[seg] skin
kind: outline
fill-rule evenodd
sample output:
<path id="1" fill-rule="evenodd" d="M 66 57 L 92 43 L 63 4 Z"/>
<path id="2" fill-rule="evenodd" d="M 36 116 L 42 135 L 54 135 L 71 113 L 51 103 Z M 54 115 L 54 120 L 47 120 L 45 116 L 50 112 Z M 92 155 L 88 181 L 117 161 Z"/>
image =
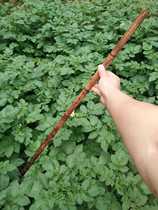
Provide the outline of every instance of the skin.
<path id="1" fill-rule="evenodd" d="M 151 104 L 139 101 L 127 95 L 120 90 L 120 80 L 118 76 L 111 72 L 105 70 L 103 65 L 99 65 L 98 68 L 100 79 L 99 81 L 92 89 L 93 92 L 100 96 L 101 103 L 107 108 L 113 119 L 122 138 L 124 143 L 127 148 L 129 153 L 133 159 L 136 166 L 140 174 L 151 191 L 158 197 L 158 165 L 157 167 L 158 159 L 158 106 Z"/>

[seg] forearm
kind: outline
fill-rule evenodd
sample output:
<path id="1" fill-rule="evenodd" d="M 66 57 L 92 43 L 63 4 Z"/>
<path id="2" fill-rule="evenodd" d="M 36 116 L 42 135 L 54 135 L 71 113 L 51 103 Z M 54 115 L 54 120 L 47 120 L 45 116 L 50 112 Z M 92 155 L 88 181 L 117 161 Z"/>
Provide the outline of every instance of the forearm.
<path id="1" fill-rule="evenodd" d="M 155 166 L 155 162 L 158 163 L 158 151 L 157 147 L 158 137 L 158 110 L 157 106 L 141 102 L 138 101 L 121 92 L 120 90 L 108 90 L 106 98 L 107 102 L 106 104 L 109 111 L 122 137 L 124 142 L 138 169 L 140 173 L 144 179 L 152 189 L 152 192 L 156 190 L 152 187 L 157 185 L 156 189 L 158 192 L 158 171 Z"/>

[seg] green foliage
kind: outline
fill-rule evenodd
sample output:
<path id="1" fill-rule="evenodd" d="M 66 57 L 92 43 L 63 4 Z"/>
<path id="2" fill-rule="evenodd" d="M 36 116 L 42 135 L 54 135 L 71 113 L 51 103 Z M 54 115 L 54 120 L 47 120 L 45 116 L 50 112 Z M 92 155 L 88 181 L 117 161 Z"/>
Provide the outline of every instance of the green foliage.
<path id="1" fill-rule="evenodd" d="M 10 3 L 0 4 L 0 138 L 0 208 L 4 210 L 22 210 L 26 209 L 35 210 L 118 210 L 157 210 L 158 202 L 152 196 L 137 173 L 117 133 L 114 123 L 109 115 L 99 102 L 97 97 L 90 93 L 56 137 L 54 141 L 46 150 L 22 180 L 17 169 L 27 158 L 31 157 L 42 141 L 62 114 L 81 90 L 95 70 L 98 65 L 112 48 L 119 38 L 127 29 L 142 7 L 147 6 L 154 14 L 158 7 L 157 1 L 147 1 L 125 0 L 68 1 L 54 0 L 24 0 L 14 6 Z M 109 69 L 118 74 L 121 78 L 123 90 L 141 100 L 158 104 L 157 92 L 158 88 L 158 61 L 157 16 L 150 16 L 139 28 Z"/>

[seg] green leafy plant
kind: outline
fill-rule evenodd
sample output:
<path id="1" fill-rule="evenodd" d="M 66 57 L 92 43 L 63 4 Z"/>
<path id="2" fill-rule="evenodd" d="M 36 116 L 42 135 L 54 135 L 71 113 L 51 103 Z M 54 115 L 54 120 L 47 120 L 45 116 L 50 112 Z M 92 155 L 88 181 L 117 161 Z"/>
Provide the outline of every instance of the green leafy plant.
<path id="1" fill-rule="evenodd" d="M 16 5 L 6 3 L 0 5 L 0 88 L 0 203 L 0 208 L 6 210 L 12 209 L 17 210 L 27 209 L 34 210 L 83 210 L 87 209 L 100 210 L 108 209 L 117 210 L 136 210 L 157 209 L 158 205 L 157 201 L 151 194 L 137 173 L 123 145 L 110 116 L 99 102 L 97 97 L 90 93 L 68 121 L 65 126 L 57 136 L 52 144 L 42 155 L 26 176 L 22 180 L 19 174 L 18 167 L 33 155 L 34 151 L 38 148 L 42 140 L 87 82 L 96 69 L 96 67 L 110 51 L 118 39 L 126 30 L 141 8 L 141 3 L 135 0 L 123 1 L 112 0 L 82 1 L 39 0 L 35 1 L 25 0 Z M 123 90 L 141 100 L 158 104 L 157 97 L 158 82 L 157 71 L 158 67 L 157 42 L 157 16 L 151 16 L 142 25 L 109 69 L 118 74 L 121 78 Z M 154 12 L 158 7 L 156 0 L 151 8 Z"/>

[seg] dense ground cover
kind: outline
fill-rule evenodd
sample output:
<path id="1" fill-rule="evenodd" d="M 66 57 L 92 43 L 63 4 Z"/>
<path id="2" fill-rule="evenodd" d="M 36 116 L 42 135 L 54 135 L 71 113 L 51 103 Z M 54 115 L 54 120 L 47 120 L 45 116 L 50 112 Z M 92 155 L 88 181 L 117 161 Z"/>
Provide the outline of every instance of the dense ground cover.
<path id="1" fill-rule="evenodd" d="M 0 138 L 0 208 L 4 210 L 21 210 L 25 209 L 36 210 L 85 210 L 89 209 L 96 210 L 158 210 L 158 202 L 150 193 L 139 176 L 123 145 L 110 116 L 100 103 L 97 97 L 90 93 L 83 102 L 52 143 L 22 180 L 17 169 L 27 158 L 31 157 L 43 139 L 82 88 L 89 78 L 95 71 L 97 66 L 112 48 L 118 39 L 127 29 L 142 7 L 141 1 L 111 0 L 82 1 L 38 0 L 25 0 L 23 4 L 14 6 L 8 3 L 0 5 Z M 123 90 L 138 99 L 158 104 L 157 92 L 158 88 L 158 28 L 156 16 L 150 16 L 137 31 L 134 36 L 109 69 L 118 74 L 121 78 Z M 150 9 L 157 10 L 158 5 L 156 4 Z"/>

